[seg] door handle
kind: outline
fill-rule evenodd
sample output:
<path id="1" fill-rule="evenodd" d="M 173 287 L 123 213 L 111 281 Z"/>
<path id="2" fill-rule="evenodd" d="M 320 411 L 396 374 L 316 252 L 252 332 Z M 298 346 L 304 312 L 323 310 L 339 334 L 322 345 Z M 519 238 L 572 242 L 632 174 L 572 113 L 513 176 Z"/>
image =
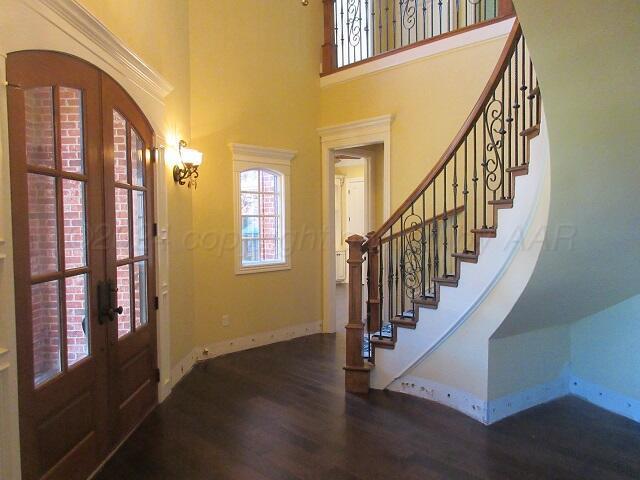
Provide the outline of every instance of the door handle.
<path id="1" fill-rule="evenodd" d="M 115 307 L 112 305 L 117 304 L 117 293 L 118 289 L 113 286 L 113 282 L 110 280 L 99 282 L 98 287 L 99 324 L 103 324 L 107 321 L 114 321 L 118 315 L 122 315 L 124 307 L 120 306 Z"/>

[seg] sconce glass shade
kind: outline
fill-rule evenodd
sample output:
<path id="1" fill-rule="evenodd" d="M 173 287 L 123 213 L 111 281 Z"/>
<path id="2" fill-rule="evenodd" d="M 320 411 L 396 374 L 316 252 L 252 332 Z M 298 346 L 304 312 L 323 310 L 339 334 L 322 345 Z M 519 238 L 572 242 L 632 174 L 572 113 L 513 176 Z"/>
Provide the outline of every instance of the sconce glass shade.
<path id="1" fill-rule="evenodd" d="M 197 150 L 189 148 L 181 148 L 180 150 L 181 160 L 184 165 L 194 166 L 197 167 L 201 165 L 203 160 L 203 153 Z"/>

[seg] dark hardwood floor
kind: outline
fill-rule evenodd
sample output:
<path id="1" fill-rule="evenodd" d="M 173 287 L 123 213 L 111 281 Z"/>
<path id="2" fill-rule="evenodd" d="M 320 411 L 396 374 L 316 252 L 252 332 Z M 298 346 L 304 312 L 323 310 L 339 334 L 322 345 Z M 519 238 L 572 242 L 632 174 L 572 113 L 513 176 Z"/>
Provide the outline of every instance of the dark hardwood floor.
<path id="1" fill-rule="evenodd" d="M 151 414 L 96 477 L 100 480 L 170 479 L 174 480 L 235 479 L 368 479 L 640 479 L 640 425 L 597 408 L 575 398 L 566 398 L 527 411 L 487 428 L 450 408 L 398 393 L 374 391 L 367 397 L 346 396 L 343 387 L 343 345 L 332 335 L 316 335 L 218 358 L 199 365 L 175 388 L 171 396 Z"/>

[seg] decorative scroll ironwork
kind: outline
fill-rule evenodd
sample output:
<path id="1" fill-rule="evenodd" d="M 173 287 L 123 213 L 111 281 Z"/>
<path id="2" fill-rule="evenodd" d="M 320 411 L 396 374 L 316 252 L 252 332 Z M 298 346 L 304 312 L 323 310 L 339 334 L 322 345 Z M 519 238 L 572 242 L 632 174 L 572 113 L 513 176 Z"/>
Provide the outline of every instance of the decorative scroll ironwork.
<path id="1" fill-rule="evenodd" d="M 412 213 L 403 221 L 403 231 L 407 232 L 402 239 L 402 272 L 407 299 L 415 300 L 422 293 L 423 247 L 424 243 L 422 227 L 423 219 L 418 215 Z"/>
<path id="2" fill-rule="evenodd" d="M 402 24 L 405 29 L 408 30 L 414 29 L 416 27 L 417 19 L 416 13 L 417 9 L 417 0 L 404 0 L 404 5 L 401 0 L 400 5 L 403 13 L 402 18 Z"/>
<path id="3" fill-rule="evenodd" d="M 349 32 L 348 36 L 350 45 L 356 47 L 360 45 L 362 29 L 362 23 L 361 0 L 348 0 L 347 7 L 347 27 Z"/>
<path id="4" fill-rule="evenodd" d="M 489 137 L 486 147 L 486 156 L 484 161 L 486 186 L 491 192 L 497 192 L 502 186 L 504 182 L 504 166 L 500 151 L 504 142 L 504 136 L 506 132 L 504 125 L 504 111 L 502 101 L 494 97 L 488 104 L 484 111 L 483 117 L 485 127 Z"/>

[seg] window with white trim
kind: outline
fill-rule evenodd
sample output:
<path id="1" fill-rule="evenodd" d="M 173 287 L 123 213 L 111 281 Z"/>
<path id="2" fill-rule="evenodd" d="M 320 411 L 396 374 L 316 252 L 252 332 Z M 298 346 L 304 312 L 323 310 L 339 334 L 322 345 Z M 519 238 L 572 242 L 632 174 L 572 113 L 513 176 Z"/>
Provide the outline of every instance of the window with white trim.
<path id="1" fill-rule="evenodd" d="M 287 150 L 236 144 L 231 144 L 234 163 L 234 186 L 236 225 L 236 273 L 240 274 L 288 269 L 290 265 L 290 254 L 288 242 L 288 236 L 290 220 L 289 209 L 289 187 L 290 163 L 296 152 Z"/>
<path id="2" fill-rule="evenodd" d="M 241 262 L 243 267 L 247 267 L 285 262 L 283 231 L 284 227 L 283 213 L 284 209 L 282 191 L 282 175 L 276 172 L 260 168 L 246 170 L 240 173 L 241 235 Z"/>

